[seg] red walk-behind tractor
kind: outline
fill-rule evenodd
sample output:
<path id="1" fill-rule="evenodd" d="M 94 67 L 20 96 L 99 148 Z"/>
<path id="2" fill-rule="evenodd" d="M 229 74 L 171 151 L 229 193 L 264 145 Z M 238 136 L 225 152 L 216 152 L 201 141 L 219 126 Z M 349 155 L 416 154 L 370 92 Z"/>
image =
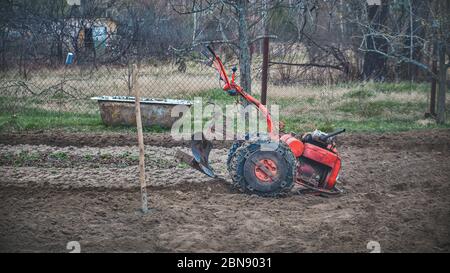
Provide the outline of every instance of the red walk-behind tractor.
<path id="1" fill-rule="evenodd" d="M 268 135 L 263 136 L 259 134 L 255 137 L 246 136 L 245 140 L 236 140 L 229 151 L 227 162 L 227 168 L 234 184 L 246 193 L 264 196 L 277 196 L 290 191 L 295 184 L 299 184 L 302 191 L 323 194 L 336 194 L 341 192 L 336 186 L 337 179 L 341 168 L 341 159 L 336 149 L 335 137 L 339 134 L 345 132 L 345 128 L 329 134 L 317 130 L 301 135 L 280 133 L 275 135 L 270 114 L 266 107 L 235 83 L 235 76 L 236 68 L 233 68 L 232 76 L 230 80 L 220 59 L 208 45 L 208 49 L 212 56 L 212 62 L 220 74 L 220 78 L 224 83 L 223 90 L 233 96 L 239 96 L 248 103 L 253 104 L 266 118 Z M 191 146 L 193 157 L 181 152 L 178 155 L 182 161 L 205 174 L 211 177 L 217 177 L 207 161 L 212 147 L 212 143 L 206 139 L 202 133 L 193 134 Z"/>

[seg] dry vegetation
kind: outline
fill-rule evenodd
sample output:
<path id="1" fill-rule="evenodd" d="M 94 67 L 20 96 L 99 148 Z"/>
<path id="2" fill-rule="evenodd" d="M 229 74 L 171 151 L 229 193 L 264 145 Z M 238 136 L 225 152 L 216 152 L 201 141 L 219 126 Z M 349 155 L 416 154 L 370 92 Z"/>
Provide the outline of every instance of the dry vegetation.
<path id="1" fill-rule="evenodd" d="M 389 131 L 436 127 L 434 121 L 424 119 L 424 114 L 427 110 L 429 85 L 425 84 L 409 83 L 378 83 L 370 82 L 317 86 L 295 83 L 288 85 L 272 84 L 276 82 L 273 78 L 268 91 L 269 104 L 280 104 L 281 118 L 286 122 L 288 130 L 299 131 L 311 130 L 318 127 L 324 130 L 331 130 L 342 127 L 357 131 Z M 26 79 L 19 77 L 11 71 L 3 74 L 0 81 L 1 110 L 0 122 L 2 130 L 10 130 L 11 116 L 14 116 L 18 124 L 11 129 L 37 129 L 57 127 L 83 127 L 104 130 L 99 117 L 96 103 L 89 97 L 105 95 L 130 95 L 127 68 L 111 67 L 102 67 L 98 69 L 85 69 L 78 67 L 66 69 L 30 71 Z M 140 71 L 140 80 L 143 96 L 147 97 L 191 99 L 195 97 L 201 97 L 222 104 L 233 103 L 233 99 L 221 91 L 215 70 L 198 63 L 188 63 L 186 73 L 180 73 L 174 64 L 158 65 L 143 65 Z M 260 89 L 259 79 L 255 70 L 253 91 L 257 97 Z"/>

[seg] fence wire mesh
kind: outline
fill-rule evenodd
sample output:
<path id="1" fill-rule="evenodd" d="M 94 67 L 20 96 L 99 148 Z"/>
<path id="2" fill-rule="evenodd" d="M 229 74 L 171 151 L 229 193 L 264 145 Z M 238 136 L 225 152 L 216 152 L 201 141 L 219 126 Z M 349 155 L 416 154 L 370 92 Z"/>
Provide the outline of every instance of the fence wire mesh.
<path id="1" fill-rule="evenodd" d="M 31 110 L 58 113 L 96 114 L 99 110 L 96 101 L 90 99 L 97 96 L 133 96 L 131 81 L 131 65 L 124 65 L 106 64 L 99 66 L 94 66 L 74 64 L 69 66 L 63 66 L 56 68 L 30 66 L 30 69 L 25 65 L 21 68 L 14 68 L 0 73 L 0 91 L 1 101 L 0 108 L 3 113 L 17 114 L 24 111 Z M 205 62 L 188 60 L 175 60 L 150 64 L 141 64 L 139 70 L 139 81 L 141 96 L 147 98 L 158 98 L 185 99 L 190 100 L 196 97 L 205 97 L 209 99 L 220 98 L 220 84 L 218 72 L 212 67 L 205 64 Z M 298 69 L 281 65 L 272 65 L 269 70 L 268 104 L 281 103 L 286 99 L 295 99 L 300 94 L 305 82 Z M 254 96 L 259 97 L 261 88 L 261 75 L 262 55 L 255 55 L 252 62 L 252 92 Z M 238 59 L 225 60 L 226 69 L 231 73 L 231 67 L 238 65 Z"/>
<path id="2" fill-rule="evenodd" d="M 3 112 L 19 113 L 24 110 L 33 108 L 44 111 L 63 112 L 86 113 L 93 114 L 98 112 L 96 104 L 90 97 L 103 96 L 133 96 L 131 85 L 131 73 L 128 67 L 103 66 L 98 68 L 87 68 L 75 65 L 63 68 L 55 69 L 46 68 L 27 71 L 26 75 L 18 70 L 11 70 L 1 75 L 0 82 L 1 108 Z M 143 97 L 152 98 L 177 98 L 190 99 L 196 96 L 201 96 L 203 92 L 219 87 L 217 76 L 212 68 L 196 64 L 189 65 L 185 72 L 180 72 L 176 66 L 169 64 L 159 65 L 142 65 L 139 71 L 140 92 Z"/>

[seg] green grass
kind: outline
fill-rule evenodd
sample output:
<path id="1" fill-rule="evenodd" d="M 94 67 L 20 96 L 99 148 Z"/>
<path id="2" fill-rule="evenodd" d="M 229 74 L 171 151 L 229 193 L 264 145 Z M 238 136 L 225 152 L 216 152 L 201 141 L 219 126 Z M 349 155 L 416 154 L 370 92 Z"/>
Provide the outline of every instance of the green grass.
<path id="1" fill-rule="evenodd" d="M 392 83 L 368 82 L 367 87 L 368 89 L 372 89 L 377 92 L 389 93 L 393 93 L 395 92 L 399 93 L 420 92 L 424 93 L 429 92 L 430 89 L 428 84 L 426 83 L 412 83 L 408 82 Z"/>
<path id="2" fill-rule="evenodd" d="M 341 83 L 336 85 L 335 87 L 346 88 L 350 90 L 359 90 L 363 89 L 364 90 L 385 93 L 405 93 L 416 92 L 425 93 L 429 92 L 430 88 L 429 83 L 422 83 L 400 82 L 374 82 L 371 81 L 367 82 L 357 82 Z"/>
<path id="3" fill-rule="evenodd" d="M 217 89 L 204 90 L 202 91 L 196 92 L 191 95 L 192 99 L 197 97 L 202 98 L 203 102 L 203 104 L 205 104 L 209 102 L 213 102 L 222 105 L 232 104 L 236 101 L 236 97 L 231 96 L 221 89 L 217 88 Z"/>
<path id="4" fill-rule="evenodd" d="M 88 154 L 84 154 L 86 155 L 83 155 L 83 159 L 87 161 L 92 161 L 94 159 L 93 155 Z"/>
<path id="5" fill-rule="evenodd" d="M 269 104 L 276 104 L 280 106 L 280 118 L 286 125 L 286 131 L 303 132 L 312 130 L 316 128 L 326 131 L 330 131 L 340 128 L 345 128 L 351 132 L 383 132 L 438 128 L 450 128 L 450 121 L 443 125 L 437 125 L 432 121 L 424 119 L 424 114 L 427 110 L 427 96 L 429 89 L 429 84 L 393 83 L 352 83 L 321 87 L 313 86 L 296 89 L 288 96 L 275 96 L 282 93 L 283 89 L 275 90 L 269 90 Z M 29 103 L 30 107 L 13 107 L 15 99 L 10 97 L 0 97 L 0 132 L 61 129 L 66 131 L 85 132 L 136 132 L 136 127 L 110 127 L 103 124 L 99 114 L 61 112 L 44 110 L 38 107 L 46 103 L 38 99 L 34 99 Z M 237 100 L 220 89 L 210 89 L 190 94 L 191 98 L 202 97 L 204 107 L 210 102 L 222 106 L 232 104 Z M 143 128 L 145 132 L 155 133 L 166 132 L 170 130 L 155 126 Z M 450 120 L 450 110 L 447 114 Z"/>
<path id="6" fill-rule="evenodd" d="M 0 114 L 0 132 L 17 131 L 45 130 L 60 129 L 68 131 L 83 132 L 99 132 L 103 131 L 118 132 L 136 132 L 136 127 L 118 126 L 113 127 L 104 125 L 99 114 L 88 114 L 65 112 L 50 111 L 34 108 L 26 108 L 16 113 L 12 113 L 9 111 L 2 111 Z M 158 133 L 167 131 L 168 130 L 157 126 L 143 128 L 145 132 L 154 132 Z"/>
<path id="7" fill-rule="evenodd" d="M 0 159 L 8 162 L 12 162 L 14 166 L 18 166 L 25 165 L 29 163 L 32 163 L 40 160 L 41 158 L 39 153 L 35 152 L 25 151 L 23 150 L 16 154 L 9 152 L 2 155 Z"/>
<path id="8" fill-rule="evenodd" d="M 301 94 L 297 97 L 289 98 L 282 97 L 269 99 L 269 103 L 278 104 L 281 110 L 280 119 L 285 123 L 287 132 L 304 132 L 317 128 L 324 131 L 332 131 L 342 127 L 351 132 L 387 132 L 450 127 L 450 121 L 443 125 L 438 125 L 431 120 L 425 120 L 424 115 L 428 108 L 426 98 L 429 88 L 429 84 L 393 83 L 383 83 L 369 82 L 364 84 L 358 83 L 341 84 L 329 87 L 332 91 L 342 88 L 346 90 L 342 95 L 321 97 L 318 95 L 323 87 L 310 87 L 310 94 Z M 195 96 L 204 98 L 202 102 L 211 101 L 220 105 L 232 104 L 236 100 L 219 89 L 197 92 Z M 403 94 L 407 99 L 411 93 L 423 97 L 423 101 L 418 101 L 413 99 L 401 100 L 390 95 Z M 301 113 L 290 113 L 290 108 L 297 109 Z M 450 119 L 450 110 L 448 114 Z"/>
<path id="9" fill-rule="evenodd" d="M 355 102 L 356 101 L 349 101 L 344 103 L 340 106 L 336 108 L 336 110 L 344 112 L 358 115 L 365 118 L 371 118 L 380 117 L 384 115 L 392 116 L 398 114 L 405 114 L 413 116 L 415 113 L 419 113 L 422 109 L 426 109 L 427 105 L 425 102 L 416 103 L 410 102 L 404 102 L 388 100 L 373 101 L 367 100 Z"/>
<path id="10" fill-rule="evenodd" d="M 344 95 L 345 98 L 366 99 L 369 98 L 374 97 L 376 96 L 376 92 L 372 89 L 360 88 L 357 88 L 353 89 Z"/>
<path id="11" fill-rule="evenodd" d="M 68 156 L 67 153 L 63 152 L 59 151 L 61 152 L 55 152 L 49 155 L 52 158 L 57 160 L 64 161 L 68 160 Z"/>
<path id="12" fill-rule="evenodd" d="M 321 119 L 315 120 L 311 124 L 311 120 L 307 118 L 289 118 L 285 120 L 286 122 L 286 132 L 303 132 L 312 130 L 316 128 L 323 131 L 330 132 L 342 128 L 347 129 L 347 132 L 369 132 L 367 133 L 376 132 L 396 132 L 413 130 L 417 130 L 439 128 L 450 128 L 450 124 L 442 125 L 437 125 L 433 123 L 427 125 L 423 125 L 419 123 L 411 122 L 410 120 L 392 119 L 366 119 L 363 121 L 359 121 L 344 119 L 339 119 L 325 120 Z"/>

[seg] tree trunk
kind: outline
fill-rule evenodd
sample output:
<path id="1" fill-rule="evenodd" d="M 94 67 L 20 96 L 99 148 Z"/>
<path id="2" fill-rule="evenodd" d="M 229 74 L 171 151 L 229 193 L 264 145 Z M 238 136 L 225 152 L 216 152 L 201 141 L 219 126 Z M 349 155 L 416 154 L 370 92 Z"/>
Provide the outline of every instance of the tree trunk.
<path id="1" fill-rule="evenodd" d="M 445 124 L 446 120 L 446 113 L 445 104 L 446 100 L 447 78 L 447 65 L 445 61 L 446 52 L 446 48 L 445 43 L 441 43 L 439 46 L 439 86 L 437 98 L 437 123 L 440 124 Z"/>
<path id="2" fill-rule="evenodd" d="M 3 27 L 0 32 L 1 33 L 0 36 L 1 36 L 0 43 L 1 44 L 0 49 L 1 55 L 0 70 L 2 71 L 6 71 L 7 69 L 7 63 L 6 56 L 7 46 L 6 35 L 6 31 Z"/>
<path id="3" fill-rule="evenodd" d="M 364 56 L 363 75 L 365 80 L 371 79 L 378 80 L 383 80 L 386 75 L 385 62 L 386 64 L 386 58 L 380 54 L 373 52 L 366 52 Z M 376 31 L 378 31 L 385 21 L 387 17 L 388 13 L 388 5 L 383 1 L 381 5 L 368 5 L 368 19 L 372 28 Z M 366 42 L 367 44 L 367 48 L 371 50 L 377 50 L 385 52 L 387 47 L 386 42 L 382 38 L 371 35 L 369 35 Z"/>
<path id="4" fill-rule="evenodd" d="M 59 65 L 64 64 L 65 59 L 64 61 L 63 50 L 63 41 L 62 34 L 57 37 L 57 64 Z"/>
<path id="5" fill-rule="evenodd" d="M 430 99 L 429 112 L 431 116 L 436 116 L 436 93 L 437 81 L 435 77 L 431 77 L 431 82 Z M 432 73 L 436 75 L 438 74 L 437 67 L 437 56 L 438 48 L 437 42 L 435 38 L 433 38 L 432 60 L 432 66 L 431 64 Z"/>
<path id="6" fill-rule="evenodd" d="M 251 93 L 251 64 L 249 44 L 249 38 L 247 18 L 248 7 L 247 4 L 247 0 L 239 0 L 237 4 L 237 8 L 239 20 L 239 48 L 240 48 L 239 52 L 240 56 L 239 60 L 240 78 L 240 83 L 246 92 Z"/>

